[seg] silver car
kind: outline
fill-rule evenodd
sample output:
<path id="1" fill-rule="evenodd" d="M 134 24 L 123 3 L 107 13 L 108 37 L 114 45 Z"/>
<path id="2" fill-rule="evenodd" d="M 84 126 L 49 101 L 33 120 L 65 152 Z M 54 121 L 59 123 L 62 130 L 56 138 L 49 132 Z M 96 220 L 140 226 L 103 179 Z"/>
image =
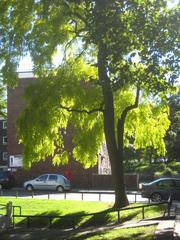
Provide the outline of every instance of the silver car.
<path id="1" fill-rule="evenodd" d="M 59 192 L 62 192 L 66 190 L 70 190 L 71 186 L 70 187 L 70 182 L 67 178 L 62 175 L 58 174 L 44 174 L 32 180 L 31 180 L 24 182 L 24 185 L 23 185 L 26 190 L 30 191 L 38 189 L 39 190 L 55 190 Z"/>

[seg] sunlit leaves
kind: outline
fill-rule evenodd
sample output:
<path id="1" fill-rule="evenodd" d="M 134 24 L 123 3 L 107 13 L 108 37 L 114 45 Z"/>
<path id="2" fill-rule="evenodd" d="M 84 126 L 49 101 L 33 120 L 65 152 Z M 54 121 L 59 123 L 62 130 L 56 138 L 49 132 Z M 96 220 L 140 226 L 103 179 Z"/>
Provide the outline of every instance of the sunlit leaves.
<path id="1" fill-rule="evenodd" d="M 25 97 L 27 101 L 27 107 L 22 114 L 19 120 L 18 125 L 20 140 L 24 147 L 24 159 L 25 163 L 29 163 L 43 159 L 47 156 L 53 156 L 53 164 L 62 163 L 67 163 L 68 157 L 68 153 L 64 151 L 64 137 L 61 130 L 66 130 L 68 126 L 68 122 L 72 124 L 76 133 L 73 140 L 74 146 L 73 154 L 84 166 L 94 165 L 97 159 L 97 152 L 101 144 L 103 135 L 102 128 L 102 115 L 99 111 L 92 114 L 85 113 L 82 111 L 89 111 L 95 108 L 99 108 L 102 101 L 102 97 L 98 86 L 91 80 L 97 78 L 97 72 L 95 68 L 84 63 L 81 58 L 74 63 L 71 59 L 68 64 L 63 65 L 54 72 L 51 73 L 44 79 L 35 80 L 34 84 L 30 85 L 25 92 Z"/>
<path id="2" fill-rule="evenodd" d="M 5 95 L 6 91 L 5 88 L 1 82 L 0 85 L 0 119 L 4 119 L 6 118 L 7 110 L 6 112 L 7 107 L 6 102 L 6 96 L 5 98 L 6 93 Z"/>
<path id="3" fill-rule="evenodd" d="M 157 155 L 165 155 L 166 151 L 165 147 L 164 138 L 168 129 L 170 124 L 169 117 L 169 110 L 168 106 L 162 103 L 158 102 L 154 99 L 141 96 L 141 99 L 138 108 L 131 110 L 128 114 L 125 123 L 124 143 L 128 148 L 129 144 L 129 139 L 134 139 L 134 143 L 133 145 L 135 149 L 142 148 L 140 149 L 145 149 L 151 146 L 152 147 L 157 150 Z M 123 110 L 128 106 L 133 104 L 135 100 L 135 91 L 131 88 L 116 92 L 115 98 L 116 102 L 115 114 L 116 112 L 116 120 L 121 115 Z"/>
<path id="4" fill-rule="evenodd" d="M 179 31 L 178 26 L 179 18 L 178 9 L 168 9 L 164 0 L 134 0 L 116 1 L 112 0 L 100 1 L 78 1 L 74 0 L 58 1 L 42 1 L 24 0 L 6 1 L 2 0 L 0 7 L 0 62 L 4 64 L 1 72 L 5 81 L 10 82 L 14 87 L 16 80 L 15 74 L 20 57 L 28 52 L 34 64 L 34 70 L 37 80 L 25 91 L 25 96 L 27 107 L 22 114 L 18 124 L 18 131 L 21 142 L 24 146 L 24 158 L 26 164 L 43 159 L 47 156 L 52 156 L 54 164 L 67 162 L 69 152 L 66 152 L 64 145 L 64 134 L 59 130 L 66 130 L 70 122 L 75 132 L 73 139 L 73 156 L 86 167 L 95 164 L 97 157 L 97 153 L 103 140 L 103 112 L 104 102 L 101 83 L 106 79 L 98 79 L 98 70 L 97 55 L 100 43 L 104 44 L 106 51 L 106 63 L 104 67 L 110 84 L 108 90 L 113 94 L 115 118 L 115 127 L 124 109 L 135 102 L 135 91 L 137 87 L 141 89 L 140 104 L 138 108 L 129 112 L 125 124 L 125 143 L 128 144 L 128 137 L 134 137 L 134 148 L 153 146 L 161 154 L 165 152 L 163 138 L 169 125 L 168 117 L 168 111 L 161 101 L 161 97 L 165 96 L 170 90 L 178 74 L 178 47 Z M 54 66 L 52 59 L 61 48 L 59 66 Z M 155 102 L 154 96 L 160 100 Z"/>

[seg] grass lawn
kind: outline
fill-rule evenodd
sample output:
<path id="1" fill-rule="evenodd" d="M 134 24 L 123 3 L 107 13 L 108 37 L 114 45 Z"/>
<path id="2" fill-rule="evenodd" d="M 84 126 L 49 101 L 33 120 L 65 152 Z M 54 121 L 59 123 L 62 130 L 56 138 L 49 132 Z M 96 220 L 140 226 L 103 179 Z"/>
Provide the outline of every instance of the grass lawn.
<path id="1" fill-rule="evenodd" d="M 150 225 L 152 226 L 141 227 L 131 228 L 119 229 L 109 230 L 107 231 L 84 234 L 83 235 L 78 233 L 79 234 L 70 235 L 72 236 L 67 239 L 70 240 L 83 240 L 81 239 L 88 240 L 130 240 L 153 240 L 154 233 L 156 229 L 156 225 Z"/>
<path id="2" fill-rule="evenodd" d="M 22 210 L 22 215 L 55 215 L 66 216 L 66 218 L 59 219 L 57 218 L 52 221 L 54 227 L 61 227 L 66 228 L 72 227 L 73 223 L 76 227 L 81 226 L 85 227 L 95 225 L 93 224 L 100 225 L 107 224 L 108 222 L 117 221 L 117 212 L 112 213 L 108 213 L 105 211 L 109 209 L 113 206 L 109 203 L 105 202 L 93 202 L 81 201 L 59 200 L 32 199 L 0 197 L 0 204 L 4 204 L 8 202 L 8 201 L 12 201 L 13 205 L 21 206 Z M 135 209 L 133 210 L 128 210 L 120 213 L 120 221 L 124 222 L 128 220 L 141 219 L 142 217 L 142 209 Z M 161 216 L 164 209 L 164 205 L 149 207 L 145 210 L 145 218 L 151 218 L 157 216 Z M 50 220 L 40 218 L 31 219 L 31 227 L 40 227 L 47 226 Z M 16 226 L 17 225 L 23 226 L 27 220 L 19 217 L 15 219 Z M 82 214 L 95 213 L 98 212 L 102 212 L 95 217 L 89 216 L 83 217 L 78 215 Z M 69 217 L 74 217 L 72 222 Z M 17 210 L 14 214 L 20 214 Z M 137 206 L 139 204 L 132 204 Z"/>

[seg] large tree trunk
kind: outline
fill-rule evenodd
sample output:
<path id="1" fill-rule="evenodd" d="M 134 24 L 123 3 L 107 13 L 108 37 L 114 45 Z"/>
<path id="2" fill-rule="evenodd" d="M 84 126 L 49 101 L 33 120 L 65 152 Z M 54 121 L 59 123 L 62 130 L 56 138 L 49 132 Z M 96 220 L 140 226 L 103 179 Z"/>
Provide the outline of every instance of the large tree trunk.
<path id="1" fill-rule="evenodd" d="M 102 43 L 104 42 L 100 42 L 99 46 L 98 59 L 98 65 L 99 79 L 102 87 L 102 91 L 104 99 L 104 129 L 107 147 L 110 161 L 111 165 L 112 175 L 114 185 L 115 193 L 115 200 L 114 207 L 116 208 L 120 208 L 128 205 L 129 204 L 127 198 L 125 188 L 124 180 L 123 161 L 123 141 L 120 146 L 117 143 L 115 134 L 115 130 L 114 107 L 114 103 L 113 94 L 110 83 L 110 80 L 107 74 L 107 70 L 106 65 L 107 64 L 106 57 L 107 59 L 106 52 L 106 48 L 105 44 Z M 122 134 L 123 136 L 123 131 Z"/>
<path id="2" fill-rule="evenodd" d="M 128 205 L 128 202 L 126 194 L 124 181 L 123 158 L 123 142 L 119 145 L 117 142 L 116 133 L 115 129 L 114 106 L 113 92 L 111 88 L 110 78 L 108 76 L 108 70 L 107 52 L 105 40 L 106 38 L 106 10 L 112 2 L 108 0 L 96 0 L 96 10 L 95 19 L 97 20 L 96 25 L 97 30 L 98 28 L 97 48 L 98 46 L 98 70 L 99 80 L 102 88 L 102 92 L 104 103 L 104 130 L 107 147 L 111 166 L 112 176 L 115 192 L 115 199 L 114 208 L 120 208 Z"/>

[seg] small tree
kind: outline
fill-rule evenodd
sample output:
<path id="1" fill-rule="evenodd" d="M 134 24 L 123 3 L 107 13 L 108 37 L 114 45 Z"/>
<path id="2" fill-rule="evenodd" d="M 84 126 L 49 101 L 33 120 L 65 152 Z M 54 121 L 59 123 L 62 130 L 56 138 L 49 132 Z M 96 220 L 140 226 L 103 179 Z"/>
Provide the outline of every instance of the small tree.
<path id="1" fill-rule="evenodd" d="M 122 207 L 128 204 L 124 186 L 123 153 L 124 144 L 128 144 L 127 136 L 135 138 L 134 147 L 153 146 L 161 153 L 165 153 L 163 137 L 169 124 L 167 117 L 168 112 L 163 97 L 168 92 L 177 76 L 178 58 L 177 54 L 178 48 L 178 9 L 168 9 L 164 0 L 126 0 L 122 1 L 106 0 L 36 1 L 31 0 L 27 1 L 15 1 L 3 2 L 4 13 L 3 30 L 10 26 L 9 31 L 5 35 L 8 40 L 8 46 L 14 50 L 7 55 L 3 71 L 4 76 L 8 78 L 14 64 L 14 56 L 22 54 L 26 51 L 30 52 L 34 65 L 34 71 L 39 80 L 26 91 L 27 107 L 22 115 L 18 125 L 20 138 L 24 146 L 24 160 L 27 165 L 48 155 L 54 155 L 54 161 L 68 161 L 68 152 L 64 150 L 63 136 L 57 133 L 60 128 L 66 128 L 69 121 L 73 124 L 75 131 L 73 141 L 74 145 L 73 156 L 86 167 L 95 164 L 97 154 L 104 137 L 106 142 L 110 160 L 116 196 L 114 207 Z M 64 48 L 62 61 L 58 67 L 53 66 L 52 58 L 60 45 Z"/>
<path id="2" fill-rule="evenodd" d="M 7 114 L 6 110 L 7 108 L 6 99 L 5 92 L 5 88 L 1 83 L 0 85 L 0 119 L 5 119 Z"/>

